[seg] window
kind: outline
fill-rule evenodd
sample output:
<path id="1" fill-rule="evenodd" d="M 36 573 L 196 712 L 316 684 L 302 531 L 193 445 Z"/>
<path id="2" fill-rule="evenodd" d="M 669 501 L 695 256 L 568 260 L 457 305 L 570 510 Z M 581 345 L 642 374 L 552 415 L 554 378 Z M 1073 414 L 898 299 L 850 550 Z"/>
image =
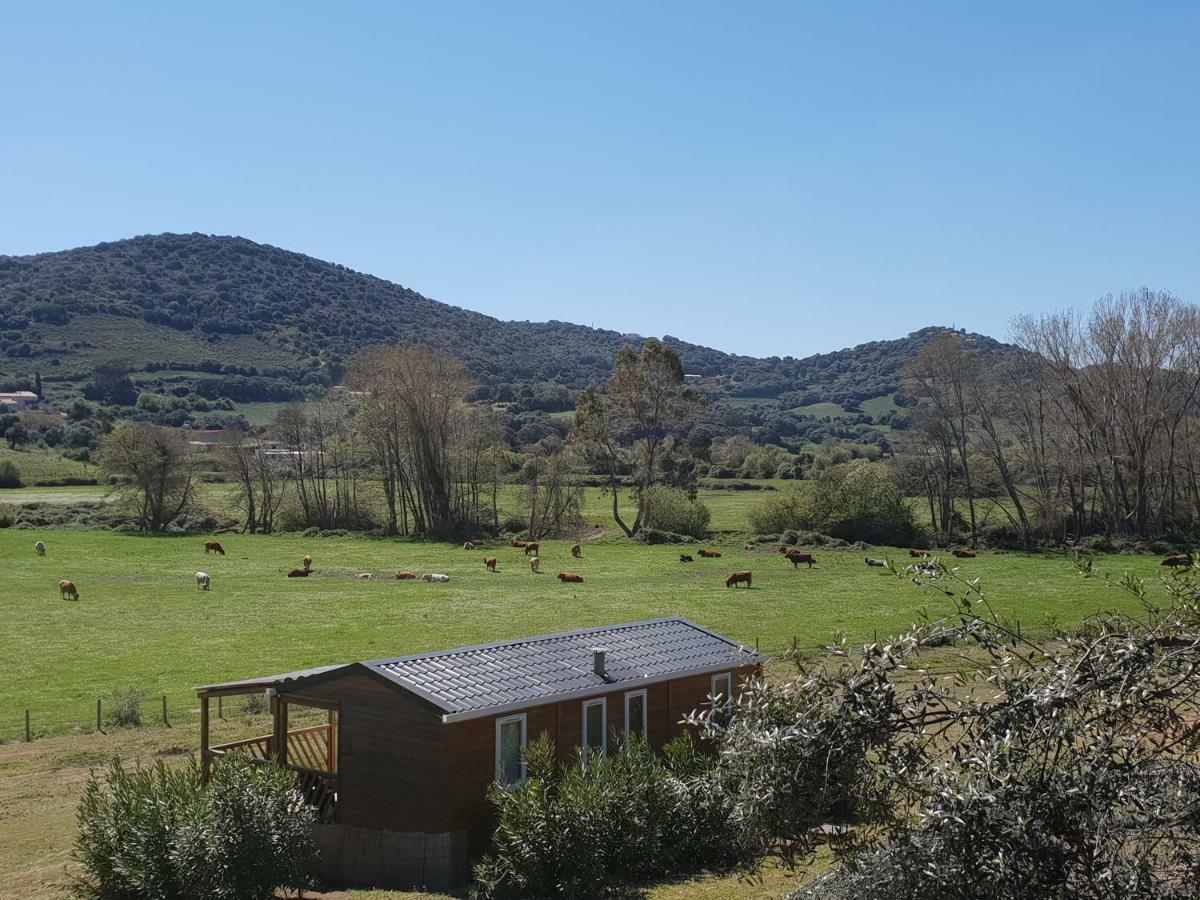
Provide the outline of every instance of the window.
<path id="1" fill-rule="evenodd" d="M 712 676 L 710 694 L 714 707 L 721 707 L 727 709 L 731 706 L 732 696 L 732 683 L 730 673 L 723 673 Z"/>
<path id="2" fill-rule="evenodd" d="M 592 758 L 602 759 L 606 753 L 607 737 L 606 709 L 608 704 L 605 698 L 588 701 L 583 704 L 583 760 L 585 768 Z"/>
<path id="3" fill-rule="evenodd" d="M 496 781 L 506 787 L 514 785 L 525 779 L 525 764 L 522 752 L 526 745 L 527 719 L 525 713 L 498 719 L 496 723 Z"/>
<path id="4" fill-rule="evenodd" d="M 625 732 L 628 737 L 636 735 L 646 739 L 647 733 L 647 690 L 632 691 L 625 694 Z"/>

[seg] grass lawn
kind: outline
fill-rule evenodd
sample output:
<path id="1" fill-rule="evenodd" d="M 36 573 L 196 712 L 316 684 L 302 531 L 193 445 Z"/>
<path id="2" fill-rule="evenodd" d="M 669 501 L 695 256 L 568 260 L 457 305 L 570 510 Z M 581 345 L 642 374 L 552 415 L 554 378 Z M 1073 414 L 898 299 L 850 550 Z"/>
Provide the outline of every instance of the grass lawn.
<path id="1" fill-rule="evenodd" d="M 96 699 L 117 691 L 138 690 L 157 703 L 166 692 L 172 716 L 190 716 L 195 704 L 192 685 L 330 663 L 396 655 L 616 622 L 679 615 L 773 653 L 785 648 L 795 635 L 803 646 L 818 646 L 839 629 L 856 638 L 897 632 L 913 622 L 920 607 L 943 608 L 935 594 L 865 567 L 860 554 L 817 553 L 818 567 L 795 570 L 769 550 L 744 551 L 738 541 L 714 542 L 725 558 L 681 564 L 678 546 L 646 546 L 611 537 L 586 543 L 584 560 L 572 560 L 564 542 L 543 542 L 543 575 L 532 575 L 522 554 L 504 544 L 468 551 L 443 543 L 351 537 L 312 539 L 295 536 L 222 535 L 228 556 L 204 556 L 199 537 L 147 537 L 88 531 L 0 530 L 0 556 L 9 561 L 0 589 L 0 612 L 7 624 L 0 637 L 7 676 L 0 681 L 0 741 L 20 737 L 25 709 L 30 709 L 35 733 L 52 733 L 93 721 Z M 1101 578 L 1081 579 L 1060 555 L 985 554 L 961 564 L 964 572 L 980 575 L 997 605 L 1020 618 L 1026 629 L 1044 628 L 1048 614 L 1066 624 L 1100 608 L 1134 609 L 1135 604 Z M 1098 574 L 1132 571 L 1153 579 L 1161 572 L 1154 558 L 1115 556 L 1096 560 Z M 452 580 L 444 585 L 395 581 L 391 576 L 400 568 L 448 573 Z M 734 569 L 751 569 L 756 576 L 752 590 L 724 588 L 723 577 Z M 283 577 L 308 552 L 314 556 L 316 574 L 307 580 Z M 78 603 L 58 599 L 57 581 L 74 579 L 82 597 Z M 562 585 L 553 575 L 576 570 L 587 578 L 583 585 Z M 208 571 L 214 584 L 210 594 L 195 590 L 195 571 Z M 498 574 L 485 572 L 482 557 L 495 553 L 501 560 Z M 39 559 L 31 549 L 35 540 L 44 539 L 49 553 Z M 382 577 L 372 583 L 352 576 L 369 570 Z"/>

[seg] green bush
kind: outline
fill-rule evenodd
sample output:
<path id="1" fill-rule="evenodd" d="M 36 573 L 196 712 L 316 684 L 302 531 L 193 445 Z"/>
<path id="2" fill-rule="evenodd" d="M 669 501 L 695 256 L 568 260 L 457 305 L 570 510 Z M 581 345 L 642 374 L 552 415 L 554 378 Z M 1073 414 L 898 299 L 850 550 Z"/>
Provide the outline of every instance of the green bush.
<path id="1" fill-rule="evenodd" d="M 884 466 L 861 459 L 825 469 L 804 491 L 794 490 L 766 497 L 748 516 L 751 529 L 761 532 L 816 531 L 845 541 L 900 546 L 910 545 L 923 539 L 912 509 Z"/>
<path id="2" fill-rule="evenodd" d="M 142 695 L 134 690 L 110 694 L 107 705 L 107 720 L 109 724 L 116 727 L 127 728 L 140 727 L 142 723 L 141 706 Z"/>
<path id="3" fill-rule="evenodd" d="M 79 833 L 73 854 L 85 871 L 74 883 L 75 896 L 92 900 L 119 898 L 161 898 L 175 900 L 271 900 L 278 888 L 302 889 L 309 886 L 303 867 L 316 851 L 311 833 L 312 811 L 298 803 L 291 774 L 276 767 L 258 766 L 243 758 L 233 757 L 216 762 L 209 785 L 204 785 L 195 763 L 176 769 L 160 761 L 150 768 L 126 769 L 114 759 L 102 779 L 93 772 L 86 785 L 78 812 Z"/>
<path id="4" fill-rule="evenodd" d="M 20 471 L 16 464 L 10 461 L 0 462 L 0 488 L 18 488 L 22 487 L 22 483 Z"/>
<path id="5" fill-rule="evenodd" d="M 493 838 L 495 849 L 476 866 L 472 897 L 479 899 L 528 897 L 594 898 L 610 888 L 733 863 L 739 845 L 729 824 L 728 811 L 706 784 L 712 757 L 698 752 L 689 733 L 671 743 L 660 757 L 638 740 L 584 769 L 578 760 L 559 765 L 553 743 L 544 737 L 526 748 L 528 780 L 510 789 L 494 788 L 492 797 L 500 821 Z"/>
<path id="6" fill-rule="evenodd" d="M 687 493 L 679 489 L 662 486 L 652 486 L 644 491 L 641 498 L 643 514 L 642 527 L 700 538 L 707 536 L 711 512 L 705 504 L 697 500 L 689 499 Z"/>

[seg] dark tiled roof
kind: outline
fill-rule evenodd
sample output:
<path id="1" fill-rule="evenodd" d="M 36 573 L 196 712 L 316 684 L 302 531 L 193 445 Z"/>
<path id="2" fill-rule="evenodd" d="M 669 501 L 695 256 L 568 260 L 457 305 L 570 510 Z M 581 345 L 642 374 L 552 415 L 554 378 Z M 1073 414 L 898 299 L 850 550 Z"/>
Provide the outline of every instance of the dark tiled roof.
<path id="1" fill-rule="evenodd" d="M 365 663 L 370 669 L 431 702 L 451 716 L 534 705 L 570 695 L 602 692 L 608 687 L 632 689 L 641 683 L 760 663 L 766 660 L 758 652 L 678 618 L 669 618 L 571 632 Z M 593 647 L 606 649 L 605 677 L 593 672 Z"/>

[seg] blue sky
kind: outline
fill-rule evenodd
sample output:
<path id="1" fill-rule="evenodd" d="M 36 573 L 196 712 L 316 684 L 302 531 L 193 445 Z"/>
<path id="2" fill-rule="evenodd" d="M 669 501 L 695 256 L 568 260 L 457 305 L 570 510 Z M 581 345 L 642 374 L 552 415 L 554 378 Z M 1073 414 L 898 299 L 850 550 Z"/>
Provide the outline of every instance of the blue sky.
<path id="1" fill-rule="evenodd" d="M 928 324 L 953 324 L 1003 337 L 1012 314 L 1087 304 L 1103 293 L 1146 285 L 1200 301 L 1200 7 L 1195 4 L 1015 3 L 348 3 L 60 4 L 29 1 L 0 10 L 0 253 L 26 254 L 163 231 L 238 234 L 386 277 L 440 300 L 506 318 L 555 319 L 684 339 L 752 355 L 802 355 L 899 335 Z"/>

